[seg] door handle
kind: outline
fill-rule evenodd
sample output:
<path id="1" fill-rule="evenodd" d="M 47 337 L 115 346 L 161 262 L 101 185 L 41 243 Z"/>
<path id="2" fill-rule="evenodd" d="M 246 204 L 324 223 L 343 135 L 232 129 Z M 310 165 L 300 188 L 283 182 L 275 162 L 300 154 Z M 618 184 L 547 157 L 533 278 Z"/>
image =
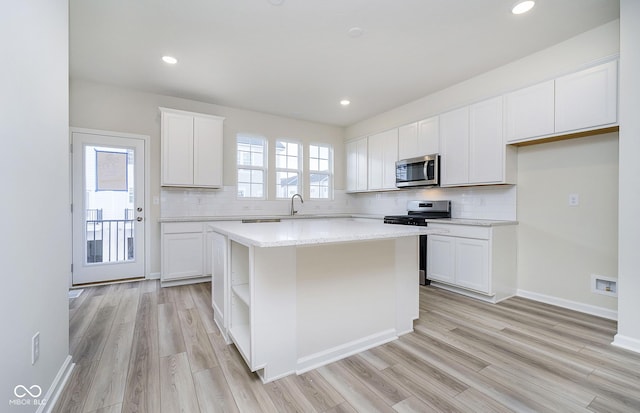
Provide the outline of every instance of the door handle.
<path id="1" fill-rule="evenodd" d="M 138 217 L 135 219 L 139 222 L 143 221 L 143 217 Z"/>
<path id="2" fill-rule="evenodd" d="M 142 207 L 138 207 L 137 210 L 137 212 L 142 212 Z"/>

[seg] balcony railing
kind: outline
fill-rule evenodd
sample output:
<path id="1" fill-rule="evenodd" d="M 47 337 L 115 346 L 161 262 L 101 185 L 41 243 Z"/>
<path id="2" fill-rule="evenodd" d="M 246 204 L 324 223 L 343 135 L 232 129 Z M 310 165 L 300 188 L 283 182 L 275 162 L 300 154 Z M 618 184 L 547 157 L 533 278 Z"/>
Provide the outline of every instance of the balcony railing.
<path id="1" fill-rule="evenodd" d="M 123 220 L 86 220 L 86 234 L 87 246 L 86 253 L 87 263 L 97 263 L 127 261 L 135 259 L 134 250 L 134 219 L 125 219 Z"/>

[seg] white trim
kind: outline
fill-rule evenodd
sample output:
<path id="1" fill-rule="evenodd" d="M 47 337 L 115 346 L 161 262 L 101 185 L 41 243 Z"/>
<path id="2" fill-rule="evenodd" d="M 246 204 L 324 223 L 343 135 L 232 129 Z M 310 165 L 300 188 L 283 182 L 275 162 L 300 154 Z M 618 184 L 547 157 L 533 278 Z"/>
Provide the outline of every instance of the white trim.
<path id="1" fill-rule="evenodd" d="M 155 272 L 153 273 L 149 273 L 146 278 L 148 280 L 159 280 L 161 277 L 161 273 L 159 272 Z"/>
<path id="2" fill-rule="evenodd" d="M 36 411 L 37 413 L 52 412 L 54 407 L 68 380 L 75 365 L 72 361 L 72 356 L 68 355 L 59 370 L 43 399 L 47 400 L 46 404 L 40 405 Z"/>
<path id="3" fill-rule="evenodd" d="M 640 353 L 640 339 L 624 336 L 619 333 L 614 336 L 614 340 L 611 344 L 618 347 L 635 352 Z"/>
<path id="4" fill-rule="evenodd" d="M 613 320 L 618 320 L 618 312 L 615 310 L 611 310 L 606 308 L 595 306 L 561 298 L 538 293 L 518 289 L 516 295 L 520 297 L 526 298 L 545 303 L 573 310 L 580 312 L 605 318 Z"/>
<path id="5" fill-rule="evenodd" d="M 297 359 L 296 374 L 301 374 L 319 367 L 350 356 L 355 354 L 397 339 L 398 337 L 395 329 L 388 329 L 329 349 Z"/>

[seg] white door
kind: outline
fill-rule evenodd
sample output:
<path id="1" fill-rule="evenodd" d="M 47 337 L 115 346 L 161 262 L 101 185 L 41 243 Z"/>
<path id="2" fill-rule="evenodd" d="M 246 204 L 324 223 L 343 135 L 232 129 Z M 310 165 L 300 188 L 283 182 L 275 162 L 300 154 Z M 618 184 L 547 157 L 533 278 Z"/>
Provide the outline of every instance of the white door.
<path id="1" fill-rule="evenodd" d="M 144 176 L 145 146 L 145 137 L 96 131 L 72 131 L 73 249 L 73 262 L 72 281 L 73 285 L 143 277 L 145 273 L 145 180 Z"/>

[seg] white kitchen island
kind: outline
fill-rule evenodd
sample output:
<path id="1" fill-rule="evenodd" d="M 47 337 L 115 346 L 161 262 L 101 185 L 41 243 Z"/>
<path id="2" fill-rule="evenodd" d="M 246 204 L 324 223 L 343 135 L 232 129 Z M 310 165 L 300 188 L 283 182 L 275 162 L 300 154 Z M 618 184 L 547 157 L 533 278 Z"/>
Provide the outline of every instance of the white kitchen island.
<path id="1" fill-rule="evenodd" d="M 434 232 L 426 228 L 383 224 L 381 220 L 341 218 L 326 219 L 285 220 L 278 222 L 244 223 L 238 221 L 212 222 L 209 226 L 213 252 L 213 301 L 215 320 L 228 342 L 233 341 L 252 371 L 256 371 L 265 383 L 293 373 L 298 374 L 392 340 L 403 334 L 413 331 L 413 320 L 418 319 L 419 283 L 418 235 Z"/>

